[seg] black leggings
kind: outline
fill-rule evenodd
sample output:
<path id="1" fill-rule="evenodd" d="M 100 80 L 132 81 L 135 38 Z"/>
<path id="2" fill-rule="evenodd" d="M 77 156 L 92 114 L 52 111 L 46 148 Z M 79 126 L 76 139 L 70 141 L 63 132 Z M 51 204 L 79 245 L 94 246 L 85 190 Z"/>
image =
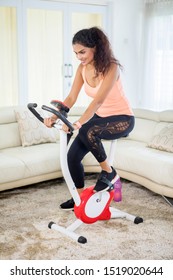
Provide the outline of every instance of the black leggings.
<path id="1" fill-rule="evenodd" d="M 81 161 L 88 152 L 91 152 L 96 159 L 99 163 L 105 161 L 107 157 L 105 150 L 101 141 L 103 139 L 108 140 L 112 140 L 127 136 L 131 132 L 134 127 L 135 120 L 133 116 L 123 115 L 104 117 L 100 117 L 95 114 L 88 122 L 81 127 L 78 134 L 72 143 L 69 149 L 68 154 L 68 164 L 70 173 L 75 184 L 76 188 L 84 188 L 84 169 Z"/>

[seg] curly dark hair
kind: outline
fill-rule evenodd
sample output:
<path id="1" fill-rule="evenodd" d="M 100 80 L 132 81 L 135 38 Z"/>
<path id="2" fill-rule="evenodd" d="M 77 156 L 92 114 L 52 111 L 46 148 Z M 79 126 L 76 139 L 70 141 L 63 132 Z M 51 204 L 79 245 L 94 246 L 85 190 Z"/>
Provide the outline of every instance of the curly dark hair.
<path id="1" fill-rule="evenodd" d="M 122 65 L 120 63 L 114 56 L 108 38 L 105 34 L 100 28 L 96 27 L 91 27 L 93 28 L 83 29 L 77 32 L 74 36 L 72 40 L 72 44 L 78 44 L 76 43 L 83 45 L 84 47 L 93 48 L 95 47 L 96 49 L 94 56 L 94 64 L 96 71 L 96 75 L 97 77 L 99 73 L 105 74 L 110 69 L 111 63 L 115 63 L 116 64 L 122 69 Z"/>

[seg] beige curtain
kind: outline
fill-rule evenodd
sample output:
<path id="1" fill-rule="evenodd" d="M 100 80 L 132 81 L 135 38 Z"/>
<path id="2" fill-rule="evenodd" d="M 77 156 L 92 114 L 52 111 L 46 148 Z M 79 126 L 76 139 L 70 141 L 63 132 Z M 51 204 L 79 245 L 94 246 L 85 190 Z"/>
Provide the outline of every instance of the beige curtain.
<path id="1" fill-rule="evenodd" d="M 17 35 L 16 12 L 16 8 L 8 7 L 0 7 L 0 106 L 9 106 L 18 104 L 18 86 L 17 53 Z"/>
<path id="2" fill-rule="evenodd" d="M 63 96 L 63 78 L 62 74 L 63 56 L 63 30 L 62 26 L 63 22 L 62 12 L 58 11 L 54 11 L 34 9 L 27 9 L 27 46 L 28 76 L 28 90 L 29 102 L 35 102 L 41 104 L 49 104 L 52 99 L 57 99 L 62 100 Z"/>

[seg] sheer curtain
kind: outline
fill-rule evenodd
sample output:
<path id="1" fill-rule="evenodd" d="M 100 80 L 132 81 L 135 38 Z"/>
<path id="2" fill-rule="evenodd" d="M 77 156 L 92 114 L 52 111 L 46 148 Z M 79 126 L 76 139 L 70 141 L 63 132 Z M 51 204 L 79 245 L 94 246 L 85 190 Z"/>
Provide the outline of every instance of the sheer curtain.
<path id="1" fill-rule="evenodd" d="M 173 0 L 146 0 L 145 7 L 145 24 L 143 50 L 142 73 L 141 85 L 141 97 L 140 103 L 141 107 L 159 111 L 162 110 L 173 109 Z"/>
<path id="2" fill-rule="evenodd" d="M 17 54 L 17 25 L 16 8 L 12 7 L 0 7 L 0 106 L 6 106 L 17 105 L 18 101 L 18 79 L 17 64 L 18 66 L 17 59 L 18 61 Z"/>
<path id="3" fill-rule="evenodd" d="M 29 7 L 27 10 L 27 55 L 28 65 L 27 69 L 28 73 L 28 98 L 29 102 L 35 102 L 39 104 L 49 104 L 51 99 L 63 99 L 63 83 L 62 76 L 63 54 L 63 32 L 62 34 L 63 15 L 61 11 L 57 10 L 31 9 Z"/>

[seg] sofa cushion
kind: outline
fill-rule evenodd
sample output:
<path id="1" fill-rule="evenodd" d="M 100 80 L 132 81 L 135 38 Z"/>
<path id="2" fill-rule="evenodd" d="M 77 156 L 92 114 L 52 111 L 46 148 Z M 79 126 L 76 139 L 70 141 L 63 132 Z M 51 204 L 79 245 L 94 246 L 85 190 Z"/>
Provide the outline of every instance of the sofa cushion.
<path id="1" fill-rule="evenodd" d="M 0 150 L 5 148 L 16 147 L 21 146 L 21 141 L 19 132 L 18 125 L 15 121 L 14 123 L 2 124 L 0 124 Z"/>
<path id="2" fill-rule="evenodd" d="M 18 158 L 13 156 L 10 152 L 7 154 L 0 152 L 0 180 L 1 184 L 8 182 L 12 182 L 18 180 L 25 177 L 25 170 L 26 169 L 25 164 L 22 160 Z M 10 151 L 14 149 L 9 148 L 9 152 Z"/>
<path id="3" fill-rule="evenodd" d="M 171 186 L 172 188 L 173 176 L 173 165 L 172 154 L 167 152 L 149 148 L 145 143 L 140 142 L 136 141 L 126 140 L 121 139 L 117 141 L 117 147 L 115 153 L 114 164 L 117 169 L 124 170 L 133 173 L 157 183 L 162 185 Z"/>
<path id="4" fill-rule="evenodd" d="M 42 123 L 33 115 L 28 110 L 16 111 L 15 109 L 16 118 L 19 125 L 19 130 L 22 143 L 22 145 L 23 147 L 40 144 L 45 143 L 56 142 L 56 138 L 54 133 L 53 133 L 52 129 L 48 128 Z"/>
<path id="5" fill-rule="evenodd" d="M 21 146 L 21 141 L 18 127 L 18 123 L 16 121 L 14 110 L 14 108 L 20 108 L 16 106 L 14 107 L 2 107 L 0 110 L 0 149 L 8 148 L 13 147 Z"/>
<path id="6" fill-rule="evenodd" d="M 160 131 L 155 134 L 152 139 L 148 144 L 148 147 L 160 150 L 169 152 L 173 152 L 173 125 L 171 124 L 167 124 L 167 125 L 163 127 Z"/>
<path id="7" fill-rule="evenodd" d="M 20 108 L 17 106 L 10 106 L 8 107 L 1 107 L 0 110 L 0 124 L 7 124 L 16 122 L 16 120 L 14 110 L 15 109 Z"/>
<path id="8" fill-rule="evenodd" d="M 154 121 L 141 118 L 137 117 L 135 117 L 135 125 L 134 129 L 130 133 L 128 137 L 128 139 L 129 139 L 142 142 L 148 143 L 151 139 L 153 130 L 154 130 L 157 123 Z"/>
<path id="9" fill-rule="evenodd" d="M 29 146 L 30 147 L 18 147 L 6 149 L 3 149 L 0 155 L 2 160 L 3 172 L 5 172 L 2 177 L 0 172 L 0 182 L 7 182 L 13 180 L 22 179 L 35 176 L 47 174 L 57 171 L 61 169 L 60 165 L 59 156 L 59 143 L 45 143 L 45 144 Z M 6 164 L 3 164 L 3 159 L 6 159 Z M 0 167 L 1 169 L 1 164 Z"/>

